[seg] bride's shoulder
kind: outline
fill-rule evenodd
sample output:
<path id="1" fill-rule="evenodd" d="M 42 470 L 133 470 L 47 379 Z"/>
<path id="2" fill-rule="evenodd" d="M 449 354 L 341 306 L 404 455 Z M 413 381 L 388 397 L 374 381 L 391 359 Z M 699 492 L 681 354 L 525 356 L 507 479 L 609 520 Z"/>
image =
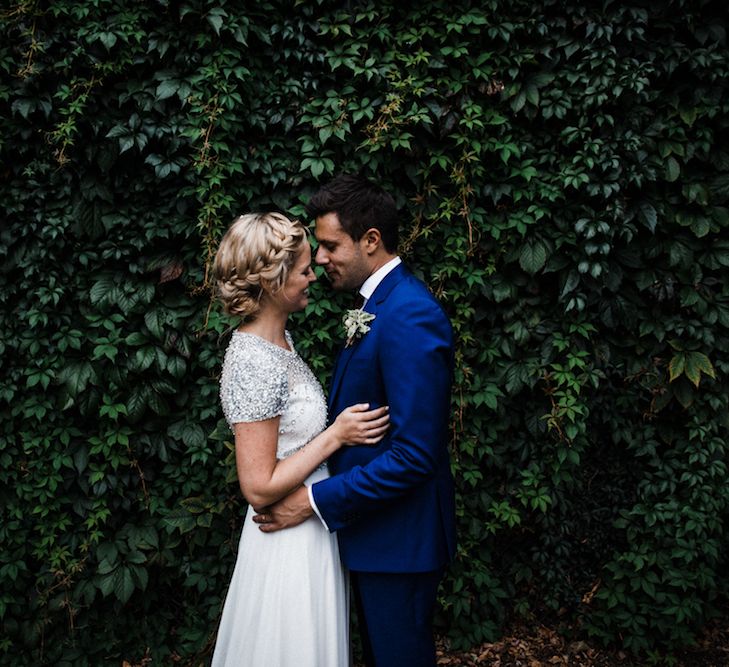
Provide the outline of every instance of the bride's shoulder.
<path id="1" fill-rule="evenodd" d="M 224 414 L 230 424 L 240 421 L 257 421 L 281 414 L 285 407 L 288 394 L 288 373 L 286 361 L 277 354 L 274 346 L 263 344 L 261 339 L 236 332 L 229 343 L 223 363 L 220 379 L 220 394 Z"/>
<path id="2" fill-rule="evenodd" d="M 255 335 L 238 331 L 234 331 L 224 356 L 223 367 L 244 367 L 250 369 L 269 369 L 274 374 L 278 368 L 286 366 L 282 349 Z"/>

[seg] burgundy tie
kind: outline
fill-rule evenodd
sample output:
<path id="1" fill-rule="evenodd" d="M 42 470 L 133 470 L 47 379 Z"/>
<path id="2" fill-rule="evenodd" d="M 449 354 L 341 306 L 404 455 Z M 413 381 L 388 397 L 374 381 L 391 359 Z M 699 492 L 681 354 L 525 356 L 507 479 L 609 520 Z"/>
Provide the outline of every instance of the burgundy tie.
<path id="1" fill-rule="evenodd" d="M 363 295 L 362 294 L 358 292 L 355 298 L 354 305 L 354 309 L 360 309 L 363 307 L 364 303 L 365 300 Z"/>

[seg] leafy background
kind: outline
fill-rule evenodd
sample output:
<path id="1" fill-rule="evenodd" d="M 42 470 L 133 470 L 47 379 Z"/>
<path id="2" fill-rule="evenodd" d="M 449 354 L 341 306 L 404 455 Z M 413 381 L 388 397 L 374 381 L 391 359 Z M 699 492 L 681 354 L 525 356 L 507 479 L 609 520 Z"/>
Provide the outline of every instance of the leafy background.
<path id="1" fill-rule="evenodd" d="M 458 487 L 459 553 L 441 590 L 437 627 L 458 648 L 496 638 L 510 619 L 553 619 L 568 631 L 656 657 L 689 642 L 718 608 L 727 588 L 729 267 L 729 61 L 726 6 L 720 2 L 669 0 L 591 3 L 513 0 L 408 3 L 374 2 L 19 0 L 0 10 L 0 195 L 4 220 L 0 234 L 0 620 L 0 655 L 7 664 L 100 665 L 126 660 L 201 664 L 209 652 L 234 559 L 244 507 L 235 483 L 230 442 L 217 402 L 217 378 L 230 324 L 210 300 L 208 266 L 221 233 L 240 212 L 276 207 L 301 215 L 309 194 L 338 172 L 362 172 L 393 192 L 402 210 L 402 255 L 440 298 L 453 321 L 458 343 L 451 446 Z M 339 336 L 342 303 L 319 282 L 310 307 L 291 324 L 300 350 L 325 383 Z"/>

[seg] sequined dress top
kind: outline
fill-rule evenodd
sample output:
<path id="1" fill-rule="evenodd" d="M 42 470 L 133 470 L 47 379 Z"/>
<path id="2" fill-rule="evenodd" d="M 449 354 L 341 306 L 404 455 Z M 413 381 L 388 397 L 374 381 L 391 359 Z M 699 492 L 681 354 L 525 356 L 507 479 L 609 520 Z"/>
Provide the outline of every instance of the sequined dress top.
<path id="1" fill-rule="evenodd" d="M 326 400 L 321 386 L 309 368 L 295 350 L 290 334 L 286 331 L 286 338 L 290 351 L 252 334 L 235 331 L 225 355 L 220 382 L 220 396 L 224 415 L 230 426 L 238 422 L 254 422 L 280 416 L 277 459 L 285 458 L 304 446 L 326 427 Z"/>

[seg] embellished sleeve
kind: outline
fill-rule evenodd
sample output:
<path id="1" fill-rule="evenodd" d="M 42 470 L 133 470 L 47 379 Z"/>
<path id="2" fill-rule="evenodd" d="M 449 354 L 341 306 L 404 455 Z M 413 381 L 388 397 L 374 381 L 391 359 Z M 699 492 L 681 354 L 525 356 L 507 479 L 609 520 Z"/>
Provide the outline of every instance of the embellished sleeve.
<path id="1" fill-rule="evenodd" d="M 247 354 L 241 349 L 229 349 L 224 361 L 220 383 L 220 396 L 223 412 L 227 421 L 231 425 L 240 422 L 252 422 L 266 420 L 282 414 L 286 406 L 288 395 L 288 380 L 286 368 L 274 359 L 267 358 L 265 355 Z"/>

